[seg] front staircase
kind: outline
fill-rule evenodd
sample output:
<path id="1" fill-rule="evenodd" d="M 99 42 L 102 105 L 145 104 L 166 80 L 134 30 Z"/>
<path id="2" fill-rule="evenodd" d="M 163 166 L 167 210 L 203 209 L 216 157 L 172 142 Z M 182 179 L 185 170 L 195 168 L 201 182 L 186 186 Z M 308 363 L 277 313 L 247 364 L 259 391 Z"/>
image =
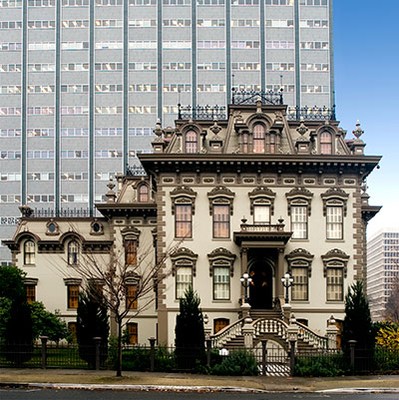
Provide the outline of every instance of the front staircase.
<path id="1" fill-rule="evenodd" d="M 240 349 L 246 348 L 243 329 L 245 325 L 246 331 L 252 332 L 252 347 L 256 347 L 262 340 L 272 341 L 278 343 L 287 353 L 289 348 L 289 340 L 292 339 L 292 334 L 295 333 L 296 349 L 297 353 L 308 352 L 322 351 L 328 348 L 328 339 L 314 332 L 308 327 L 296 321 L 292 321 L 289 326 L 282 318 L 281 312 L 273 310 L 251 310 L 250 314 L 251 320 L 249 321 L 244 318 L 239 319 L 216 334 L 211 336 L 212 348 L 225 348 L 229 350 Z"/>
<path id="2" fill-rule="evenodd" d="M 246 349 L 252 351 L 258 363 L 259 373 L 269 376 L 287 376 L 291 374 L 290 357 L 290 351 L 293 347 L 295 354 L 314 354 L 319 352 L 323 352 L 336 341 L 336 335 L 331 335 L 326 337 L 321 336 L 314 332 L 308 327 L 298 322 L 292 317 L 288 323 L 284 321 L 281 310 L 261 310 L 251 309 L 245 318 L 241 318 L 210 337 L 212 348 L 224 349 L 231 351 L 242 349 Z"/>

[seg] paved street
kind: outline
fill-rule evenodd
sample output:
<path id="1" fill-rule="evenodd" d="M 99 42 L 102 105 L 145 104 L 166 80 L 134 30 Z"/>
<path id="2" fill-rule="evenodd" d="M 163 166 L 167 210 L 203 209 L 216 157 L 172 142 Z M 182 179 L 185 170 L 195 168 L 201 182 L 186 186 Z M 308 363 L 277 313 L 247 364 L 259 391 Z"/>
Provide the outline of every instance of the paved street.
<path id="1" fill-rule="evenodd" d="M 138 399 L 143 400 L 202 400 L 206 399 L 221 400 L 285 400 L 310 399 L 353 400 L 398 400 L 398 394 L 365 393 L 355 394 L 298 393 L 225 393 L 221 392 L 215 393 L 211 392 L 191 393 L 161 392 L 157 392 L 101 390 L 82 390 L 30 389 L 3 389 L 0 389 L 0 400 L 89 400 L 93 399 L 98 400 L 123 400 L 127 399 L 132 400 Z"/>

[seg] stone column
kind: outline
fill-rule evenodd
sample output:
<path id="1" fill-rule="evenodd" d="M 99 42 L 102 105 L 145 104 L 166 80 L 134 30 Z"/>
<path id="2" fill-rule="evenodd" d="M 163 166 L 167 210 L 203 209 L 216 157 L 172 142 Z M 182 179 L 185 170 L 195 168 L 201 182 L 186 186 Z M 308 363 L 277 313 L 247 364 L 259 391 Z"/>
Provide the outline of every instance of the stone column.
<path id="1" fill-rule="evenodd" d="M 283 287 L 281 283 L 281 278 L 283 277 L 284 265 L 284 249 L 279 247 L 278 252 L 278 260 L 276 272 L 276 277 L 275 281 L 276 287 L 276 297 L 278 297 L 279 298 L 281 303 L 283 303 L 284 296 Z"/>
<path id="2" fill-rule="evenodd" d="M 244 338 L 244 345 L 246 349 L 252 349 L 253 347 L 253 338 L 255 329 L 254 328 L 250 321 L 247 321 L 246 319 L 246 321 L 243 327 L 242 326 L 242 331 Z"/>
<path id="3" fill-rule="evenodd" d="M 333 316 L 331 316 L 328 322 L 328 326 L 326 331 L 327 335 L 327 343 L 328 349 L 336 350 L 337 348 L 337 339 L 338 331 L 339 331 L 336 325 L 335 324 L 335 320 Z"/>
<path id="4" fill-rule="evenodd" d="M 247 273 L 248 263 L 248 249 L 246 248 L 241 248 L 241 277 L 246 271 Z"/>

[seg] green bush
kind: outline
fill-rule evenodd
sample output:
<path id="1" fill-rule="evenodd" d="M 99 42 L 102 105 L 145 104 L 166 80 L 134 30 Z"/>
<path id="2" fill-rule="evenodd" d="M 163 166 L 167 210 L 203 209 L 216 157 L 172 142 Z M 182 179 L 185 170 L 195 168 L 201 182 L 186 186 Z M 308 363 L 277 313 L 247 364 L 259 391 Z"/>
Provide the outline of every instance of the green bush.
<path id="1" fill-rule="evenodd" d="M 390 373 L 395 374 L 399 373 L 399 351 L 391 350 L 382 348 L 377 345 L 374 355 L 374 363 L 376 372 Z"/>
<path id="2" fill-rule="evenodd" d="M 258 369 L 256 360 L 254 356 L 251 352 L 243 350 L 237 351 L 231 351 L 229 355 L 222 358 L 220 363 L 212 366 L 208 372 L 212 375 L 219 375 L 242 376 L 253 376 L 258 375 Z"/>
<path id="3" fill-rule="evenodd" d="M 122 365 L 124 370 L 137 371 L 145 371 L 150 369 L 150 349 L 145 347 L 141 347 L 137 346 L 129 349 L 124 349 L 122 353 Z"/>
<path id="4" fill-rule="evenodd" d="M 164 372 L 169 372 L 176 368 L 176 361 L 173 352 L 168 351 L 168 349 L 164 347 L 159 347 L 156 349 L 155 356 L 155 371 Z"/>
<path id="5" fill-rule="evenodd" d="M 137 371 L 149 371 L 151 366 L 150 351 L 151 351 L 149 347 L 145 347 L 135 346 L 136 347 L 124 348 L 122 354 L 122 364 L 124 370 Z M 155 349 L 154 370 L 161 372 L 169 372 L 176 368 L 174 355 L 173 352 L 169 352 L 167 348 L 163 347 L 157 347 Z M 116 368 L 117 352 L 117 337 L 111 337 L 109 341 L 110 344 L 108 354 L 108 367 L 114 369 Z"/>
<path id="6" fill-rule="evenodd" d="M 331 377 L 344 375 L 347 371 L 345 364 L 345 357 L 341 354 L 336 354 L 332 355 L 326 355 L 305 356 L 301 357 L 301 356 L 296 357 L 295 363 L 294 374 L 295 376 L 308 377 Z"/>

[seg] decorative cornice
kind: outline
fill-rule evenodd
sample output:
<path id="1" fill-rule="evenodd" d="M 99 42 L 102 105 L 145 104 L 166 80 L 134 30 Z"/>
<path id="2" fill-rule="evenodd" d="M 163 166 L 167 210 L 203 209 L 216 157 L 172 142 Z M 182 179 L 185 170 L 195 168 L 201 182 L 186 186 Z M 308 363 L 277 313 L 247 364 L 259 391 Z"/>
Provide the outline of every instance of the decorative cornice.
<path id="1" fill-rule="evenodd" d="M 217 266 L 226 266 L 230 268 L 230 276 L 233 277 L 234 275 L 234 263 L 236 256 L 236 255 L 232 253 L 228 250 L 222 247 L 219 247 L 208 254 L 208 258 L 210 263 L 210 276 L 213 276 L 213 268 Z"/>
<path id="2" fill-rule="evenodd" d="M 309 217 L 311 214 L 311 202 L 313 197 L 313 193 L 308 190 L 307 188 L 303 187 L 294 187 L 290 192 L 286 193 L 286 196 L 288 204 L 288 215 L 291 215 L 291 207 L 296 204 L 297 199 L 298 200 L 302 200 L 302 203 L 306 202 L 307 209 Z"/>
<path id="3" fill-rule="evenodd" d="M 248 194 L 248 195 L 250 199 L 250 214 L 253 215 L 254 209 L 254 205 L 258 204 L 263 205 L 261 204 L 266 204 L 270 206 L 270 215 L 274 215 L 274 203 L 276 195 L 277 194 L 270 189 L 266 187 L 260 186 L 262 187 L 257 187 L 249 193 Z"/>
<path id="4" fill-rule="evenodd" d="M 66 286 L 73 285 L 78 285 L 80 286 L 82 282 L 82 279 L 80 278 L 76 278 L 70 277 L 68 278 L 64 278 L 64 282 Z"/>
<path id="5" fill-rule="evenodd" d="M 306 250 L 302 248 L 297 248 L 292 251 L 288 254 L 285 257 L 288 263 L 288 270 L 291 272 L 292 267 L 306 267 L 308 270 L 308 276 L 311 277 L 312 266 L 312 262 L 314 257 L 311 253 Z"/>
<path id="6" fill-rule="evenodd" d="M 32 285 L 36 286 L 38 282 L 38 278 L 26 277 L 24 279 L 24 284 L 27 285 Z"/>
<path id="7" fill-rule="evenodd" d="M 231 190 L 224 186 L 216 186 L 209 192 L 207 194 L 209 201 L 209 207 L 210 215 L 214 214 L 213 213 L 213 206 L 217 204 L 228 204 L 230 207 L 230 214 L 233 215 L 233 202 L 235 195 L 235 193 L 231 191 Z"/>
<path id="8" fill-rule="evenodd" d="M 175 275 L 176 269 L 177 267 L 182 266 L 187 266 L 191 267 L 193 272 L 193 276 L 196 276 L 196 263 L 198 258 L 198 254 L 196 254 L 191 250 L 185 247 L 180 247 L 180 248 L 173 252 L 170 256 L 170 258 L 172 262 L 172 275 Z"/>
<path id="9" fill-rule="evenodd" d="M 321 194 L 321 197 L 323 201 L 323 215 L 326 216 L 327 208 L 328 205 L 338 205 L 336 206 L 343 205 L 344 215 L 345 217 L 347 213 L 347 201 L 350 195 L 340 188 L 336 187 L 327 190 L 325 193 Z"/>
<path id="10" fill-rule="evenodd" d="M 133 226 L 130 225 L 121 230 L 121 234 L 124 240 L 134 240 L 138 241 L 140 236 L 141 232 L 140 230 Z"/>
<path id="11" fill-rule="evenodd" d="M 195 201 L 197 194 L 194 190 L 186 186 L 179 186 L 170 192 L 170 196 L 172 200 L 172 215 L 176 214 L 175 213 L 175 205 L 178 203 L 187 203 L 187 202 L 191 203 L 192 207 L 192 212 L 194 216 L 195 212 Z"/>
<path id="12" fill-rule="evenodd" d="M 324 268 L 324 277 L 326 277 L 327 273 L 327 268 L 332 267 L 339 268 L 343 268 L 344 272 L 344 276 L 346 279 L 347 275 L 347 266 L 350 256 L 348 255 L 343 251 L 337 248 L 334 248 L 325 254 L 321 256 L 323 262 Z"/>

